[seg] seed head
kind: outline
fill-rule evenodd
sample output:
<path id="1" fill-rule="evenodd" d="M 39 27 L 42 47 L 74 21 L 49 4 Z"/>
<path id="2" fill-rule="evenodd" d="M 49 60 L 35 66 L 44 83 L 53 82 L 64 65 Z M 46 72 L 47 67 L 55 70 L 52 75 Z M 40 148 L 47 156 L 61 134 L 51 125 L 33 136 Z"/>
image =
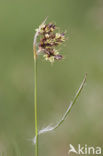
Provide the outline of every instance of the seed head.
<path id="1" fill-rule="evenodd" d="M 40 36 L 40 40 L 38 46 L 39 52 L 43 52 L 43 56 L 45 59 L 46 60 L 50 61 L 51 63 L 55 61 L 53 60 L 60 60 L 64 57 L 60 54 L 59 53 L 57 49 L 58 46 L 62 44 L 65 40 L 65 33 L 62 33 L 56 32 L 57 28 L 55 24 L 51 23 L 48 24 L 44 24 L 40 25 L 41 26 L 37 29 L 35 30 L 38 32 L 38 36 Z"/>

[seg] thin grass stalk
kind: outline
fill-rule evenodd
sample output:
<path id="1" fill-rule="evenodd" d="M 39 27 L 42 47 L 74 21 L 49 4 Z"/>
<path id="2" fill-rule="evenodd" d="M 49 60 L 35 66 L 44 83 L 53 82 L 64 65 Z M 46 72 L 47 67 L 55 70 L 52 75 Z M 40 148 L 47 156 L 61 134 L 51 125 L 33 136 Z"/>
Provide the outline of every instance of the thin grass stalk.
<path id="1" fill-rule="evenodd" d="M 35 80 L 34 85 L 34 105 L 35 119 L 35 135 L 36 139 L 35 150 L 35 156 L 38 156 L 38 127 L 37 112 L 37 56 L 36 45 L 37 43 L 36 42 L 39 32 L 39 30 L 38 30 L 35 35 L 34 37 L 33 46 L 34 60 L 34 82 Z M 40 30 L 42 26 L 45 22 L 47 18 L 46 18 L 39 28 Z"/>
<path id="2" fill-rule="evenodd" d="M 34 82 L 35 80 L 34 87 L 34 105 L 35 119 L 35 134 L 36 138 L 35 151 L 35 156 L 38 156 L 38 126 L 37 113 L 37 60 L 36 49 L 34 46 Z"/>

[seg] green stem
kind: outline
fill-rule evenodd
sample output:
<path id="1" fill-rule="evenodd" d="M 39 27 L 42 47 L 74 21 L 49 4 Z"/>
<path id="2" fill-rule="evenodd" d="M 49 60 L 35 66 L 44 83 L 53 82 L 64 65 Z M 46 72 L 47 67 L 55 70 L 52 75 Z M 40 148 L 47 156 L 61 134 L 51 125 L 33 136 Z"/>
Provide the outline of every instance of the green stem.
<path id="1" fill-rule="evenodd" d="M 35 82 L 34 86 L 35 84 L 34 89 L 34 93 L 35 91 L 34 95 L 35 93 L 34 98 L 34 105 L 35 111 L 34 109 L 35 113 L 35 134 L 36 138 L 35 151 L 35 156 L 38 156 L 38 129 L 37 116 L 37 59 L 35 56 L 34 63 L 34 74 Z"/>
<path id="2" fill-rule="evenodd" d="M 37 59 L 36 44 L 37 38 L 39 34 L 39 32 L 43 24 L 46 22 L 47 18 L 46 18 L 40 26 L 34 37 L 33 47 L 34 59 L 34 74 L 35 82 L 34 86 L 35 84 L 34 89 L 34 93 L 35 91 L 34 96 L 34 107 L 35 111 L 34 109 L 35 115 L 35 136 L 36 140 L 35 149 L 35 156 L 38 156 L 38 129 L 37 114 Z"/>

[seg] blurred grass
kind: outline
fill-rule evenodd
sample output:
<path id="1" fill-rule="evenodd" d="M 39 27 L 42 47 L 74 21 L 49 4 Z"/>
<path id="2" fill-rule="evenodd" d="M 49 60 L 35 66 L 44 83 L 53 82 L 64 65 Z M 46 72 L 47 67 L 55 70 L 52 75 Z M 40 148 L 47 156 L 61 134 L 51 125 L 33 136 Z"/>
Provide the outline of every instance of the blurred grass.
<path id="1" fill-rule="evenodd" d="M 101 118 L 102 118 L 103 100 L 103 60 L 102 62 L 103 54 L 103 24 L 102 20 L 103 6 L 102 0 L 77 0 L 66 0 L 62 1 L 60 0 L 52 1 L 47 0 L 41 1 L 34 0 L 29 1 L 25 0 L 12 1 L 14 0 L 6 1 L 1 0 L 0 3 L 0 73 L 0 151 L 6 151 L 9 156 L 22 154 L 23 155 L 33 155 L 34 151 L 34 146 L 28 139 L 34 137 L 34 119 L 33 96 L 33 62 L 32 45 L 35 28 L 43 21 L 46 16 L 49 16 L 48 21 L 56 21 L 57 26 L 60 26 L 63 30 L 67 29 L 69 38 L 65 45 L 61 50 L 65 57 L 63 61 L 55 63 L 53 66 L 46 62 L 40 57 L 38 64 L 38 96 L 39 128 L 47 125 L 50 123 L 55 123 L 61 117 L 81 82 L 85 72 L 88 73 L 87 83 L 84 90 L 78 100 L 69 117 L 65 122 L 63 126 L 55 132 L 50 134 L 41 136 L 39 143 L 40 143 L 40 155 L 47 155 L 52 156 L 59 155 L 68 155 L 67 152 L 69 147 L 69 143 L 76 145 L 79 143 L 84 144 L 96 145 L 101 146 L 103 142 L 102 138 L 103 136 L 102 132 L 103 126 Z"/>

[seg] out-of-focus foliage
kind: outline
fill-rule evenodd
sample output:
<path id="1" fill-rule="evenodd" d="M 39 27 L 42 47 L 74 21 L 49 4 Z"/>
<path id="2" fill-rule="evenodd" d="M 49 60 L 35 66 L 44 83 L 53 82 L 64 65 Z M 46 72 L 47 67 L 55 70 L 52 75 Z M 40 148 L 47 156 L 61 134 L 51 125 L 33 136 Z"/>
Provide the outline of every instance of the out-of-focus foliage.
<path id="1" fill-rule="evenodd" d="M 65 111 L 68 105 L 81 82 L 86 71 L 88 74 L 87 83 L 75 106 L 69 116 L 60 129 L 56 130 L 54 133 L 42 135 L 39 139 L 40 156 L 57 156 L 68 155 L 69 144 L 77 145 L 79 143 L 84 144 L 101 146 L 103 143 L 103 132 L 102 134 L 103 126 L 102 120 L 103 114 L 102 112 L 103 108 L 103 17 L 102 19 L 103 11 L 103 0 L 55 0 L 50 1 L 48 0 L 41 1 L 33 0 L 28 1 L 26 0 L 21 0 L 15 1 L 11 0 L 7 1 L 0 0 L 0 152 L 6 152 L 8 156 L 20 155 L 25 156 L 34 156 L 34 146 L 30 140 L 34 137 L 34 116 L 33 93 L 33 86 L 34 82 L 33 75 L 33 50 L 32 46 L 35 30 L 45 18 L 47 16 L 49 16 L 48 21 L 56 22 L 57 26 L 61 27 L 63 31 L 66 29 L 69 39 L 60 50 L 64 56 L 64 61 L 56 62 L 52 65 L 48 62 L 44 61 L 40 55 L 38 62 L 38 112 L 39 128 L 42 128 L 49 124 L 57 122 Z"/>

